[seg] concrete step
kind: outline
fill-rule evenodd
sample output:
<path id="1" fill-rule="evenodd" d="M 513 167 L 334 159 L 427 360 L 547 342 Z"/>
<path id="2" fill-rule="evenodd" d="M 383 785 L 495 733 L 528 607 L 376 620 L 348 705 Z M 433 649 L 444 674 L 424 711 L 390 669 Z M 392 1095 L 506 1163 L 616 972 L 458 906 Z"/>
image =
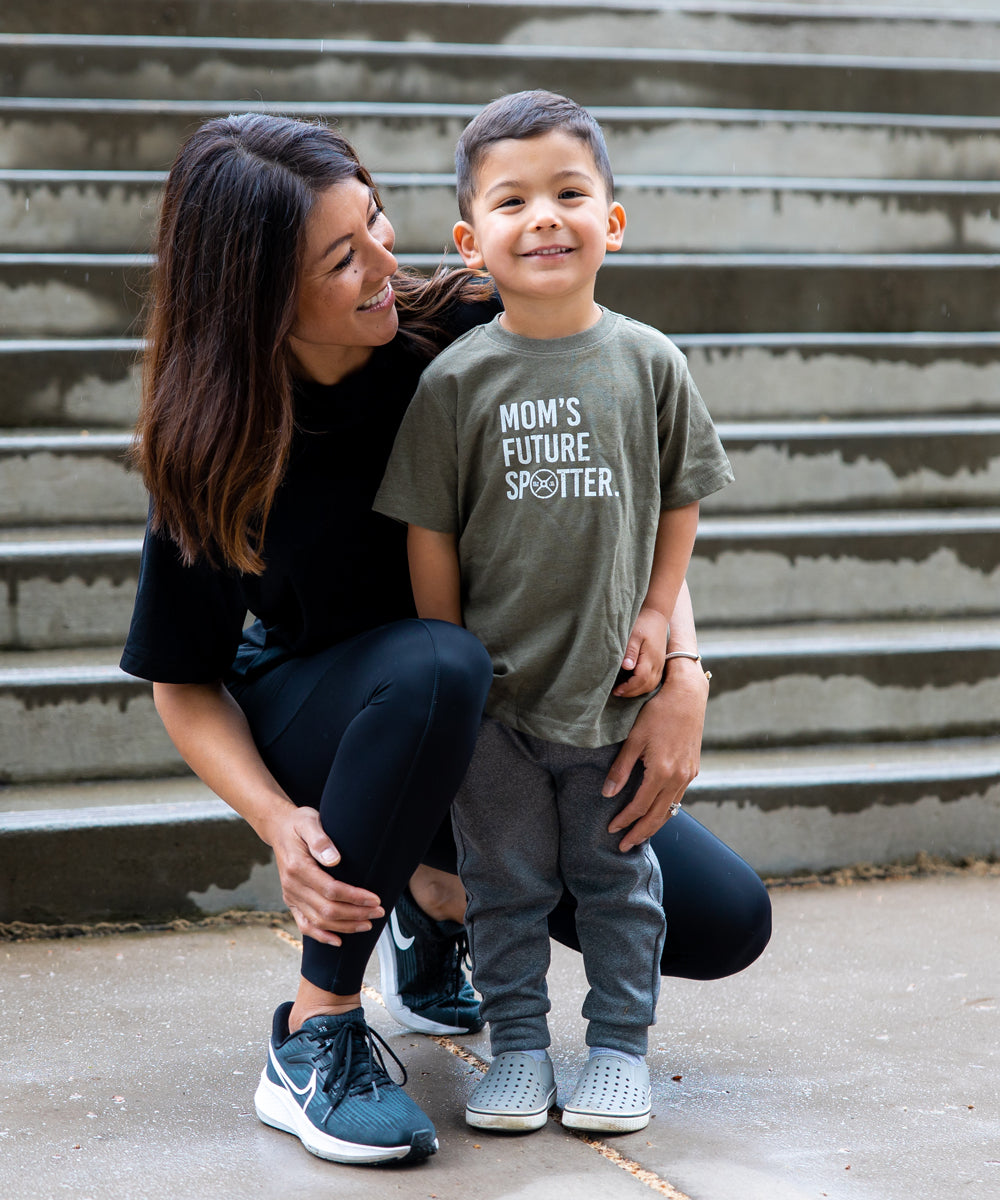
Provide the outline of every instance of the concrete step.
<path id="1" fill-rule="evenodd" d="M 996 590 L 1000 580 L 1000 515 L 996 510 L 957 510 L 948 512 L 818 513 L 808 516 L 715 516 L 705 512 L 688 574 L 701 621 L 720 626 L 759 625 L 798 621 L 988 616 L 996 611 Z M 27 530 L 14 526 L 0 531 L 0 649 L 50 650 L 88 645 L 120 646 L 126 636 L 137 579 L 142 526 L 72 526 L 65 524 Z"/>
<path id="2" fill-rule="evenodd" d="M 276 37 L 260 38 L 46 34 L 0 34 L 0 89 L 5 95 L 120 98 L 312 100 L 316 98 L 380 101 L 442 101 L 483 104 L 498 93 L 542 86 L 568 94 L 585 104 L 697 105 L 828 111 L 997 115 L 996 87 L 1000 61 L 987 58 L 910 58 L 895 56 L 684 50 L 644 46 L 493 45 L 477 43 L 393 41 Z"/>
<path id="3" fill-rule="evenodd" d="M 702 773 L 687 792 L 684 807 L 766 874 L 828 869 L 848 864 L 911 861 L 922 853 L 955 861 L 967 856 L 983 857 L 1000 849 L 997 816 L 1000 799 L 1000 739 L 995 735 L 982 739 L 929 740 L 871 745 L 836 745 L 773 750 L 710 751 L 702 759 Z"/>
<path id="4" fill-rule="evenodd" d="M 142 521 L 146 510 L 145 492 L 138 474 L 127 469 L 125 458 L 131 439 L 128 433 L 53 432 L 26 431 L 0 434 L 0 527 Z"/>
<path id="5" fill-rule="evenodd" d="M 994 286 L 1000 255 L 911 255 L 793 254 L 643 255 L 622 253 L 609 257 L 598 279 L 597 298 L 603 303 L 664 330 L 677 333 L 851 331 L 905 332 L 926 330 L 971 331 L 996 328 L 1000 314 L 1000 300 Z"/>
<path id="6" fill-rule="evenodd" d="M 0 251 L 112 251 L 143 252 L 149 249 L 153 236 L 165 172 L 135 171 L 121 172 L 34 170 L 0 170 Z"/>
<path id="7" fill-rule="evenodd" d="M 75 335 L 117 337 L 134 333 L 147 288 L 152 256 L 139 254 L 0 254 L 0 327 L 9 335 L 34 337 Z"/>
<path id="8" fill-rule="evenodd" d="M 616 194 L 628 212 L 627 247 L 631 252 L 817 251 L 862 253 L 992 251 L 1000 250 L 1000 183 L 993 181 L 822 179 L 621 174 L 616 177 Z M 151 244 L 164 172 L 0 169 L 0 251 L 145 251 Z M 396 233 L 396 248 L 405 252 L 435 252 L 451 244 L 450 230 L 458 218 L 453 174 L 424 172 L 376 172 L 375 179 Z"/>
<path id="9" fill-rule="evenodd" d="M 919 622 L 852 623 L 725 631 L 703 627 L 702 651 L 713 672 L 713 697 L 706 729 L 706 747 L 713 749 L 948 737 L 994 737 L 1000 692 L 1000 621 L 986 619 Z M 115 650 L 89 650 L 4 654 L 0 660 L 0 783 L 20 784 L 175 774 L 184 771 L 155 714 L 149 685 L 120 673 Z"/>
<path id="10" fill-rule="evenodd" d="M 703 512 L 803 511 L 836 509 L 919 508 L 1000 505 L 1000 416 L 900 418 L 886 420 L 719 423 L 719 430 L 735 471 L 736 483 L 703 502 Z"/>
<path id="11" fill-rule="evenodd" d="M 688 576 L 700 622 L 734 627 L 792 621 L 839 621 L 938 618 L 941 622 L 966 615 L 990 616 L 996 612 L 996 596 L 1000 578 L 1000 513 L 994 509 L 945 512 L 838 514 L 825 513 L 803 516 L 702 517 Z"/>
<path id="12" fill-rule="evenodd" d="M 985 251 L 1000 247 L 1000 186 L 996 182 L 760 177 L 654 176 L 624 175 L 617 178 L 617 193 L 628 214 L 626 245 L 633 252 L 751 252 L 758 251 L 863 253 Z"/>
<path id="13" fill-rule="evenodd" d="M 767 419 L 850 418 L 994 412 L 1000 389 L 1000 333 L 844 333 L 712 334 L 679 334 L 675 339 L 687 355 L 694 375 L 717 421 L 737 421 Z"/>
<path id="14" fill-rule="evenodd" d="M 908 254 L 886 255 L 818 254 L 622 254 L 608 257 L 597 282 L 598 301 L 672 333 L 869 331 L 890 332 L 932 331 L 967 332 L 995 329 L 1000 323 L 1000 297 L 994 284 L 1000 254 Z M 14 336 L 81 335 L 114 337 L 134 333 L 152 260 L 148 255 L 0 253 L 0 326 Z M 430 271 L 442 261 L 458 263 L 458 256 L 400 254 L 400 262 Z"/>
<path id="15" fill-rule="evenodd" d="M 1000 417 L 984 415 L 967 417 L 901 418 L 890 420 L 719 423 L 719 430 L 735 470 L 737 482 L 703 502 L 704 513 L 804 512 L 837 509 L 921 508 L 1000 505 Z M 142 521 L 147 503 L 140 479 L 125 463 L 131 436 L 127 432 L 85 433 L 56 430 L 26 430 L 0 434 L 0 527 Z"/>
<path id="16" fill-rule="evenodd" d="M 0 875 L 10 885 L 1 891 L 0 922 L 70 923 L 211 914 L 231 907 L 282 908 L 269 851 L 234 813 L 199 782 L 189 777 L 50 785 L 9 786 L 0 791 Z M 706 752 L 701 773 L 686 795 L 685 807 L 767 873 L 820 870 L 863 862 L 907 861 L 921 852 L 954 860 L 996 845 L 996 810 L 1000 773 L 1000 744 L 995 737 L 860 746 L 840 745 L 798 749 Z M 783 816 L 777 838 L 774 816 Z"/>
<path id="17" fill-rule="evenodd" d="M 0 655 L 0 783 L 65 782 L 99 779 L 126 779 L 187 773 L 154 711 L 151 687 L 118 671 L 115 649 Z"/>
<path id="18" fill-rule="evenodd" d="M 966 621 L 880 622 L 733 630 L 731 634 L 707 630 L 700 639 L 702 652 L 714 675 L 705 736 L 707 747 L 773 747 L 830 742 L 866 742 L 966 736 L 995 737 L 1000 693 L 1000 622 L 993 618 Z"/>
<path id="19" fill-rule="evenodd" d="M 120 646 L 126 634 L 136 591 L 142 527 L 97 529 L 87 526 L 75 530 L 62 526 L 49 530 L 6 530 L 0 545 L 0 648 L 23 650 L 73 649 L 82 645 Z"/>
<path id="20" fill-rule="evenodd" d="M 283 906 L 270 852 L 246 823 L 191 777 L 5 788 L 0 794 L 0 871 L 8 886 L 0 890 L 0 920 L 57 923 L 139 919 L 145 921 L 197 916 L 237 907 L 282 910 Z"/>
<path id="21" fill-rule="evenodd" d="M 138 338 L 86 339 L 53 338 L 49 339 L 0 339 L 0 373 L 5 385 L 0 391 L 0 429 L 34 425 L 98 428 L 102 427 L 131 428 L 137 416 L 141 342 Z"/>
<path id="22" fill-rule="evenodd" d="M 615 170 L 625 173 L 662 173 L 666 164 L 696 175 L 751 176 L 766 173 L 783 176 L 993 180 L 1000 149 L 1000 120 L 996 117 L 764 110 L 756 100 L 750 108 L 717 108 L 604 105 L 591 106 L 605 132 Z M 166 170 L 186 135 L 205 120 L 235 111 L 261 111 L 335 122 L 372 170 L 451 172 L 457 138 L 480 107 L 477 103 L 329 101 L 281 99 L 277 101 L 245 100 L 78 99 L 47 96 L 26 98 L 0 97 L 0 162 L 13 169 Z"/>
<path id="23" fill-rule="evenodd" d="M 45 32 L 100 34 L 265 37 L 280 29 L 284 36 L 416 41 L 434 41 L 605 46 L 656 46 L 697 49 L 967 57 L 1000 56 L 1000 21 L 995 11 L 978 11 L 965 0 L 957 12 L 937 0 L 930 9 L 912 3 L 894 11 L 883 4 L 874 9 L 810 3 L 669 3 L 638 0 L 577 0 L 563 4 L 457 2 L 450 0 L 304 0 L 175 0 L 166 8 L 137 0 L 103 0 L 98 6 L 69 4 L 64 0 L 5 0 L 4 27 L 9 32 Z"/>
<path id="24" fill-rule="evenodd" d="M 989 413 L 995 412 L 1000 388 L 1000 334 L 781 334 L 677 335 L 676 340 L 688 356 L 694 374 L 717 421 L 887 416 Z M 6 383 L 0 391 L 0 427 L 55 426 L 122 429 L 133 425 L 137 409 L 139 339 L 85 339 L 0 339 L 0 372 Z"/>

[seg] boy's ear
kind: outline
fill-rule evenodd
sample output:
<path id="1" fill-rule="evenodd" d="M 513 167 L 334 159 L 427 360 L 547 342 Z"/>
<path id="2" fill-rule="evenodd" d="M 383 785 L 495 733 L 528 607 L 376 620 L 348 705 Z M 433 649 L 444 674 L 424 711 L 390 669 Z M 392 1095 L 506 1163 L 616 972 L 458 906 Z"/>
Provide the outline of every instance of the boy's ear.
<path id="1" fill-rule="evenodd" d="M 484 259 L 477 242 L 473 228 L 467 221 L 459 221 L 453 228 L 453 239 L 456 247 L 466 267 L 477 269 L 485 269 Z"/>
<path id="2" fill-rule="evenodd" d="M 626 214 L 622 205 L 616 201 L 609 207 L 606 247 L 607 251 L 611 252 L 619 250 L 622 246 L 626 222 Z"/>

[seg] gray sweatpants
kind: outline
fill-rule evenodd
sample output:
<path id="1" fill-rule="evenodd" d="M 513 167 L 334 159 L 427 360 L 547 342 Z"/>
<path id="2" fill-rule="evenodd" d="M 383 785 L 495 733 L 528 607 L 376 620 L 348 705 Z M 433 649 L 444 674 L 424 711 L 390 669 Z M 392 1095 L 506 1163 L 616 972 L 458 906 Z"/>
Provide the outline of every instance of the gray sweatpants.
<path id="1" fill-rule="evenodd" d="M 601 788 L 619 746 L 585 749 L 549 742 L 518 732 L 486 716 L 468 772 L 452 808 L 460 874 L 468 896 L 466 920 L 473 963 L 473 981 L 482 996 L 482 1016 L 489 1022 L 492 1052 L 546 1048 L 550 1043 L 546 1017 L 550 1007 L 545 977 L 551 959 L 547 918 L 566 888 L 577 901 L 576 923 L 590 989 L 581 1010 L 588 1023 L 586 1043 L 640 1055 L 647 1051 L 649 1025 L 654 1025 L 665 925 L 659 864 L 646 843 L 623 854 L 617 847 L 624 833 L 608 834 L 607 825 L 632 797 L 641 779 L 641 766 L 618 797 L 603 798 Z"/>

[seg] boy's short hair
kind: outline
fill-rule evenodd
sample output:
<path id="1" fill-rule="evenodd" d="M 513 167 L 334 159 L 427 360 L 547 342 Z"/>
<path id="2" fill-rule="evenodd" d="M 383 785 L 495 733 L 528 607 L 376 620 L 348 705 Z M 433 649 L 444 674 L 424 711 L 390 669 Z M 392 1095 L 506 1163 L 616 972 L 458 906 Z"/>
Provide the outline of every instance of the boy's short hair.
<path id="1" fill-rule="evenodd" d="M 459 140 L 455 152 L 458 207 L 463 220 L 470 221 L 471 203 L 476 193 L 476 174 L 490 145 L 505 139 L 529 139 L 557 129 L 581 140 L 589 147 L 606 189 L 609 202 L 614 197 L 614 180 L 604 136 L 598 123 L 583 107 L 566 97 L 546 90 L 530 90 L 507 95 L 490 103 L 467 125 Z"/>

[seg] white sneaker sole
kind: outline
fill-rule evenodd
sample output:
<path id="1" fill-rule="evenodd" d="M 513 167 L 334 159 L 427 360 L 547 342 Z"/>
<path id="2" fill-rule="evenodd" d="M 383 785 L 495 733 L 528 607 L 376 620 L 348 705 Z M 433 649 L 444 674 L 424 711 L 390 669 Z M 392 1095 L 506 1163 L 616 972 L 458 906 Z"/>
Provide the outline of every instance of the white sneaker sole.
<path id="1" fill-rule="evenodd" d="M 380 935 L 376 947 L 380 969 L 382 997 L 388 1012 L 402 1026 L 414 1032 L 431 1035 L 462 1035 L 470 1032 L 464 1027 L 436 1022 L 415 1013 L 405 1005 L 399 992 L 395 952 L 390 929 L 388 923 Z"/>
<path id="2" fill-rule="evenodd" d="M 297 1137 L 309 1152 L 326 1160 L 344 1163 L 369 1164 L 408 1158 L 414 1148 L 409 1144 L 389 1147 L 368 1145 L 343 1141 L 316 1129 L 285 1088 L 272 1083 L 264 1071 L 255 1095 L 255 1106 L 258 1117 L 264 1123 Z M 431 1154 L 439 1148 L 435 1137 Z"/>

